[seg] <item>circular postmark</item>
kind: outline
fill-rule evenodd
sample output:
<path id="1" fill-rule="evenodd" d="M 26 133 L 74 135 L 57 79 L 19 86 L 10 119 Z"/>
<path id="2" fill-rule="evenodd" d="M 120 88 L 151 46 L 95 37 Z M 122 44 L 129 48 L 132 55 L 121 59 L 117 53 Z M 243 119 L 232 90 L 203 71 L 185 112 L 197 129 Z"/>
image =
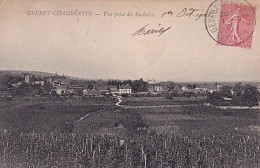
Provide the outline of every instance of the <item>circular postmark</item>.
<path id="1" fill-rule="evenodd" d="M 245 0 L 216 0 L 211 4 L 207 10 L 205 18 L 205 26 L 207 31 L 211 38 L 219 44 L 230 46 L 239 46 L 247 48 L 250 48 L 252 43 L 252 36 L 254 31 L 255 25 L 255 7 L 251 6 L 251 4 Z"/>

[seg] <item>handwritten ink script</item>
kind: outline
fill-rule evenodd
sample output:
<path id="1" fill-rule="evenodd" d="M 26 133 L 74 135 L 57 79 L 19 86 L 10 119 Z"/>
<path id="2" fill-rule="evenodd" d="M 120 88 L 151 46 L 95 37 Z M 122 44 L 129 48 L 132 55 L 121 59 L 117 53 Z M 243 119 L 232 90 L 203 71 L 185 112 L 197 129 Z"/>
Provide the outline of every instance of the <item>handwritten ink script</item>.
<path id="1" fill-rule="evenodd" d="M 146 25 L 132 34 L 132 36 L 141 35 L 157 34 L 158 34 L 158 38 L 160 36 L 170 29 L 172 27 L 163 28 L 165 27 L 161 27 L 160 28 L 161 24 L 158 25 L 159 28 L 155 29 L 157 28 L 148 28 L 147 29 L 148 25 L 147 23 Z"/>
<path id="2" fill-rule="evenodd" d="M 74 9 L 76 10 L 30 10 L 26 12 L 26 16 L 27 15 L 31 17 L 36 16 L 55 16 L 53 17 L 62 16 L 66 16 L 87 17 L 94 17 L 98 18 L 99 17 L 120 18 L 130 17 L 143 18 L 152 18 L 159 17 L 164 20 L 168 18 L 190 18 L 196 20 L 198 20 L 206 15 L 204 9 L 188 8 L 184 8 L 180 10 L 171 10 L 165 11 L 160 14 L 149 11 L 150 12 L 142 11 L 106 11 L 82 10 Z M 158 37 L 162 35 L 171 29 L 171 27 L 169 26 L 163 26 L 160 24 L 154 27 L 154 26 L 147 24 L 142 27 L 138 29 L 131 34 L 133 36 L 140 36 L 157 35 Z"/>
<path id="3" fill-rule="evenodd" d="M 182 10 L 176 13 L 176 17 L 183 17 L 194 18 L 196 20 L 200 19 L 201 17 L 205 17 L 206 14 L 205 13 L 204 9 L 187 8 L 183 8 Z M 161 17 L 167 17 L 165 16 L 172 17 L 174 15 L 174 11 L 168 10 L 170 11 L 167 11 L 161 14 Z"/>

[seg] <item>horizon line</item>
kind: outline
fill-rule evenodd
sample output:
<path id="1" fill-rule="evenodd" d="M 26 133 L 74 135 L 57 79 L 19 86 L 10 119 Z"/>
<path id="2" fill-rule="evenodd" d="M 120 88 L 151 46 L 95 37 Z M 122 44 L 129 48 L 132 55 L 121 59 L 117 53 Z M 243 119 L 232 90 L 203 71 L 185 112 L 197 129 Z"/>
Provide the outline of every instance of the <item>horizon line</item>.
<path id="1" fill-rule="evenodd" d="M 73 76 L 71 75 L 67 75 L 63 73 L 62 75 L 58 73 L 54 72 L 50 72 L 35 70 L 17 70 L 11 69 L 13 70 L 0 69 L 0 71 L 9 71 L 28 72 L 32 72 L 47 73 L 55 75 L 68 77 L 72 78 L 76 78 L 82 80 L 102 80 L 106 81 L 111 80 L 118 80 L 122 81 L 127 80 L 139 80 L 143 77 L 139 78 L 132 79 L 130 78 L 111 78 L 101 78 L 81 77 Z M 143 80 L 145 81 L 154 80 L 158 83 L 159 82 L 166 82 L 183 83 L 237 83 L 241 82 L 241 83 L 245 82 L 254 83 L 260 83 L 260 81 L 254 80 L 242 80 L 238 81 L 238 80 L 227 81 L 223 80 L 215 81 L 200 81 L 196 80 L 192 81 L 183 81 L 167 79 L 168 80 L 160 80 L 152 78 L 151 79 Z"/>

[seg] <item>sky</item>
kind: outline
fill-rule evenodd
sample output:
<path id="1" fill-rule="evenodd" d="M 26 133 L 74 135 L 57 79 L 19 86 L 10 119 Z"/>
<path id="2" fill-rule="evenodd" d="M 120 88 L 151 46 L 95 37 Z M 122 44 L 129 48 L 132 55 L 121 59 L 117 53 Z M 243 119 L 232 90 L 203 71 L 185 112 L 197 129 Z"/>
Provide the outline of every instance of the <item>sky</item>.
<path id="1" fill-rule="evenodd" d="M 206 30 L 204 18 L 196 20 L 192 17 L 176 17 L 177 14 L 185 8 L 195 8 L 205 12 L 209 6 L 211 2 L 206 0 L 202 0 L 194 2 L 187 1 L 154 1 L 107 1 L 59 0 L 55 1 L 47 0 L 9 0 L 3 2 L 0 7 L 0 70 L 28 70 L 50 72 L 84 78 L 113 79 L 142 79 L 169 80 L 180 82 L 207 81 L 260 81 L 260 47 L 260 29 L 256 27 L 260 18 L 256 18 L 256 26 L 253 34 L 252 45 L 250 49 L 233 46 L 226 46 L 218 44 L 210 37 Z M 68 15 L 58 16 L 50 15 L 46 16 L 35 15 L 31 12 L 40 11 L 76 11 L 93 11 L 92 16 L 74 16 Z M 156 34 L 133 36 L 131 34 L 148 24 L 147 30 L 172 27 L 160 36 Z M 137 12 L 142 13 L 144 12 L 154 14 L 154 17 L 138 17 L 114 16 L 115 12 L 120 13 Z M 172 11 L 174 15 L 161 17 L 161 13 Z M 104 12 L 112 13 L 112 16 L 104 16 Z M 250 0 L 252 5 L 257 6 L 257 2 Z M 257 17 L 260 11 L 256 10 Z"/>

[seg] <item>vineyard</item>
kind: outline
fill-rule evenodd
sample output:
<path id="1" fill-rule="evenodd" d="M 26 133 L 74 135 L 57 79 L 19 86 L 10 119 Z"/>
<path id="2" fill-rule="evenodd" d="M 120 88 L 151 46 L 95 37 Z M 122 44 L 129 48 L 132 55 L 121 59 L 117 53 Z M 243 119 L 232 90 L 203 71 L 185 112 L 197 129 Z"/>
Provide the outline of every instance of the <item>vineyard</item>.
<path id="1" fill-rule="evenodd" d="M 165 106 L 146 108 L 121 108 L 114 106 L 115 99 L 101 98 L 73 99 L 65 99 L 61 98 L 56 100 L 49 99 L 29 100 L 19 99 L 6 103 L 1 101 L 0 118 L 0 167 L 27 168 L 65 168 L 69 167 L 78 168 L 115 168 L 119 167 L 132 168 L 175 168 L 233 167 L 255 168 L 260 166 L 260 149 L 259 136 L 256 132 L 259 127 L 259 111 L 246 109 L 234 110 L 217 109 L 200 105 L 194 106 Z M 155 99 L 130 99 L 124 99 L 125 104 L 136 106 L 143 103 L 146 107 L 155 105 Z M 159 98 L 157 103 L 167 105 L 169 100 Z"/>
<path id="2" fill-rule="evenodd" d="M 119 137 L 112 136 L 82 135 L 70 133 L 58 134 L 46 134 L 30 133 L 26 134 L 2 133 L 0 139 L 0 164 L 4 167 L 13 167 L 17 168 L 22 167 L 35 167 L 39 168 L 48 167 L 57 167 L 61 168 L 68 167 L 98 167 L 102 168 L 111 167 L 140 167 L 144 168 L 153 167 L 183 167 L 187 168 L 198 167 L 238 167 L 255 168 L 260 166 L 260 148 L 258 140 L 256 136 L 252 136 L 237 133 L 235 134 L 226 134 L 225 136 L 209 135 L 201 135 L 194 132 L 187 133 L 179 132 L 172 135 L 158 135 L 154 133 L 144 138 L 132 139 L 129 137 L 123 139 Z"/>
<path id="3" fill-rule="evenodd" d="M 121 104 L 133 107 L 137 106 L 155 106 L 172 105 L 202 105 L 205 103 L 205 99 L 198 99 L 200 98 L 194 99 L 178 99 L 174 100 L 170 99 L 170 100 L 163 97 L 151 97 L 139 98 L 134 97 L 130 98 L 125 98 Z"/>

